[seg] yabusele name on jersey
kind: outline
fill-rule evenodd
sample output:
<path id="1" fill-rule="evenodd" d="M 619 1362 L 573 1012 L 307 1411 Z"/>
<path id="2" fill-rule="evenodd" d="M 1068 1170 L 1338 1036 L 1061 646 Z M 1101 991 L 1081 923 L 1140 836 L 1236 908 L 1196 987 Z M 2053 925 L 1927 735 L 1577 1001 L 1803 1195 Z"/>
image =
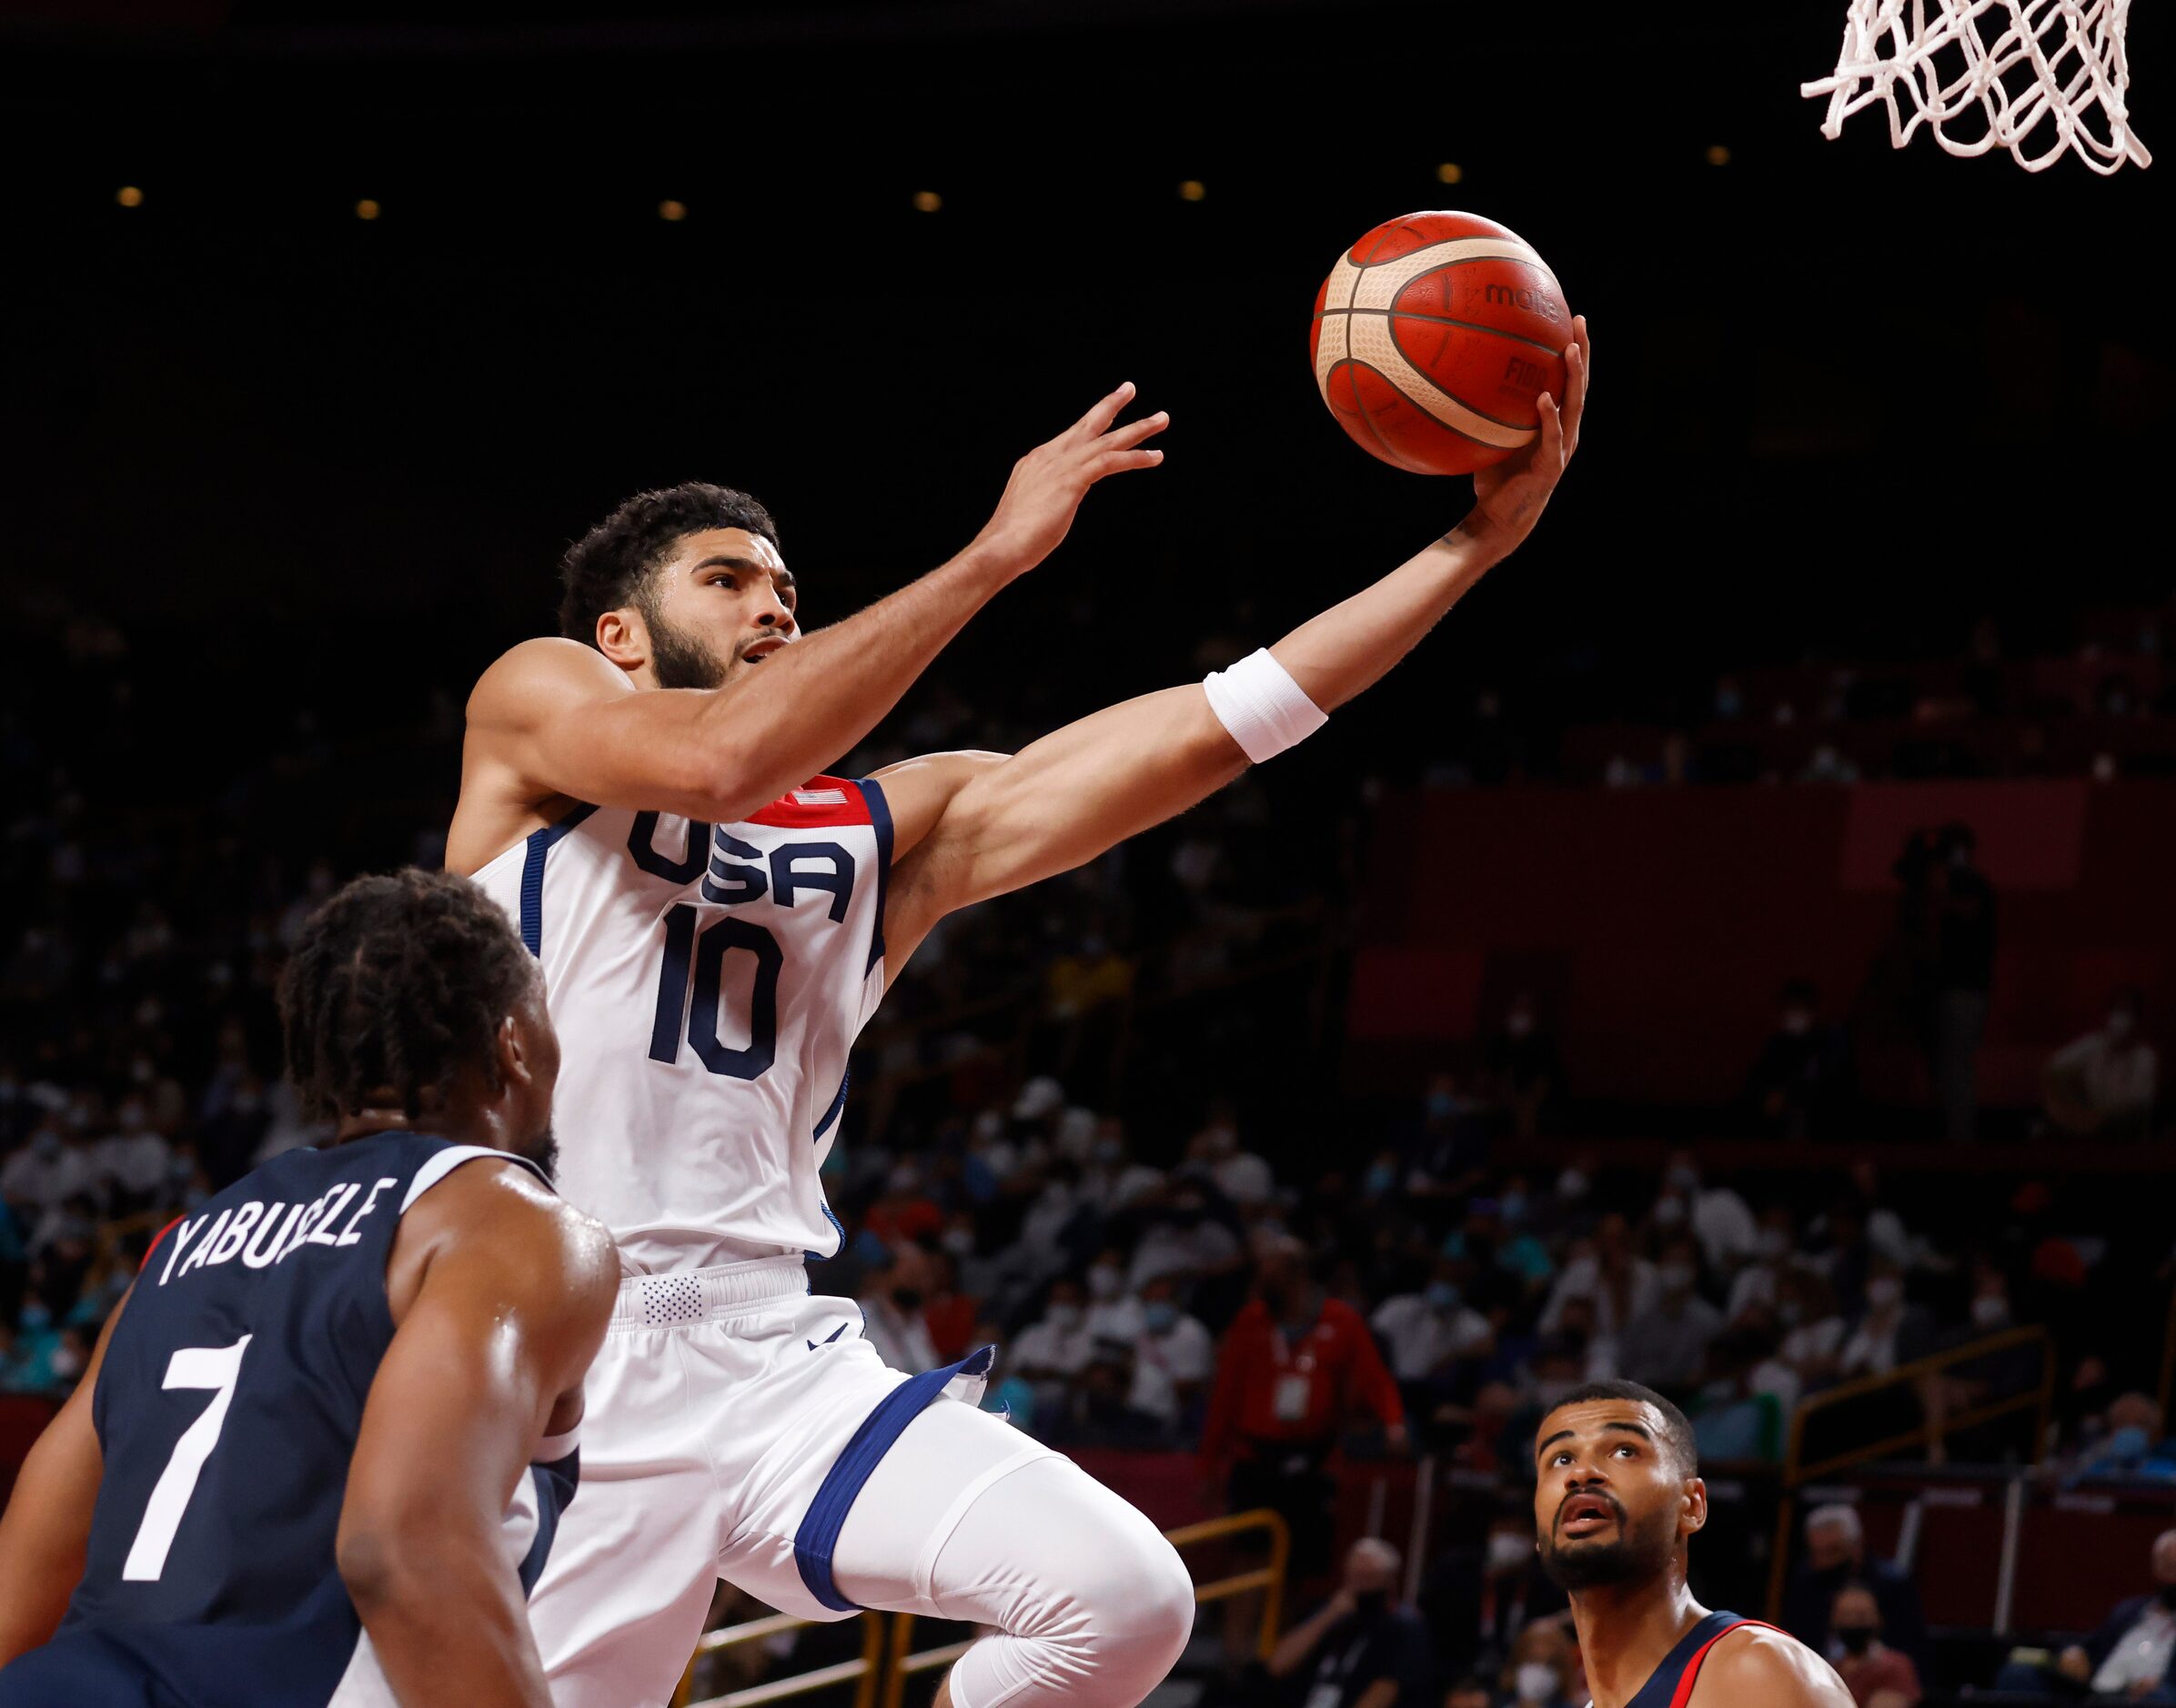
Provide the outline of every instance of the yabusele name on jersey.
<path id="1" fill-rule="evenodd" d="M 307 1203 L 251 1201 L 175 1222 L 146 1259 L 146 1270 L 162 1257 L 156 1284 L 185 1278 L 197 1269 L 222 1265 L 237 1259 L 252 1271 L 271 1268 L 311 1246 L 339 1248 L 361 1243 L 360 1224 L 378 1210 L 380 1195 L 401 1184 L 396 1177 L 380 1177 L 365 1188 L 361 1182 L 343 1182 Z"/>

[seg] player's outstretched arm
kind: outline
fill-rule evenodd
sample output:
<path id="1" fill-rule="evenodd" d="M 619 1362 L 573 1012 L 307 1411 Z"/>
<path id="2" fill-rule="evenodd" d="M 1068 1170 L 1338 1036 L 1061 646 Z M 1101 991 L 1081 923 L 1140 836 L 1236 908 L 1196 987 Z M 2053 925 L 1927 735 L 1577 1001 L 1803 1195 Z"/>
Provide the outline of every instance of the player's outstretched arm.
<path id="1" fill-rule="evenodd" d="M 126 1301 L 126 1294 L 107 1319 L 78 1385 L 27 1454 L 0 1525 L 0 1667 L 53 1638 L 83 1573 L 103 1468 L 102 1453 L 92 1414 L 92 1404 L 106 1347 Z"/>
<path id="2" fill-rule="evenodd" d="M 1064 432 L 1016 463 L 992 520 L 960 555 L 897 593 L 767 658 L 760 668 L 718 688 L 638 691 L 621 670 L 580 641 L 544 638 L 514 648 L 485 673 L 469 702 L 469 773 L 483 766 L 512 794 L 532 803 L 559 797 L 594 804 L 669 811 L 713 822 L 737 821 L 798 786 L 858 744 L 974 614 L 1003 587 L 1041 562 L 1063 539 L 1090 487 L 1113 474 L 1155 467 L 1164 453 L 1143 444 L 1168 423 L 1161 412 L 1114 428 L 1113 422 L 1135 394 L 1130 382 L 1104 397 Z"/>
<path id="3" fill-rule="evenodd" d="M 912 760 L 879 774 L 892 803 L 899 851 L 884 927 L 888 959 L 893 972 L 942 914 L 1074 867 L 1194 804 L 1240 774 L 1250 762 L 1199 683 L 1153 693 L 1107 708 L 1045 737 L 1012 757 L 962 752 Z M 1456 528 L 1379 580 L 1296 628 L 1269 650 L 1314 707 L 1327 713 L 1358 695 L 1393 668 L 1489 568 L 1516 548 L 1536 523 L 1576 448 L 1591 371 L 1587 332 L 1580 316 L 1566 353 L 1569 379 L 1562 410 L 1546 394 L 1540 401 L 1541 434 L 1526 454 L 1476 476 L 1476 507 Z"/>
<path id="4" fill-rule="evenodd" d="M 618 1285 L 618 1261 L 607 1232 L 516 1168 L 480 1160 L 464 1164 L 405 1214 L 399 1240 L 428 1241 L 419 1278 L 388 1277 L 398 1324 L 366 1403 L 338 1528 L 337 1563 L 401 1708 L 549 1708 L 549 1699 L 527 1617 L 524 1595 L 501 1533 L 503 1515 L 558 1407 L 564 1415 L 603 1336 Z M 405 1261 L 397 1243 L 392 1270 Z"/>

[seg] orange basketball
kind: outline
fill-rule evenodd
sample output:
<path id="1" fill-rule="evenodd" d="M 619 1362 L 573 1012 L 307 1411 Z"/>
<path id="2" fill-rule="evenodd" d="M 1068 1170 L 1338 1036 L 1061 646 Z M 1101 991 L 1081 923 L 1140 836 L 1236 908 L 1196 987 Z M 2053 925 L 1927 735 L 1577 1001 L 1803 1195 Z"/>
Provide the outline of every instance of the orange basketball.
<path id="1" fill-rule="evenodd" d="M 1564 401 L 1571 316 L 1557 280 L 1536 251 L 1508 228 L 1463 212 L 1419 212 L 1386 222 L 1367 233 L 1339 259 L 1318 293 L 1311 326 L 1311 351 L 1318 387 L 1333 413 L 1353 440 L 1385 462 L 1417 473 L 1465 474 L 1501 461 L 1532 441 L 1538 430 L 1537 397 L 1544 391 Z"/>

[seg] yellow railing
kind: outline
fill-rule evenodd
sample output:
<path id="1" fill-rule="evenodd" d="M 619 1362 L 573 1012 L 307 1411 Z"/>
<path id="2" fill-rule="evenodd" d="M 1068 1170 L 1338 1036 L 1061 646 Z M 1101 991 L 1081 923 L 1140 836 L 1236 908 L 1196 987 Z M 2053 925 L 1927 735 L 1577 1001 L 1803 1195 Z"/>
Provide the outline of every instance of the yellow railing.
<path id="1" fill-rule="evenodd" d="M 813 1623 L 781 1613 L 707 1633 L 700 1639 L 673 1700 L 673 1708 L 747 1708 L 859 1680 L 855 1708 L 874 1708 L 881 1677 L 883 1708 L 901 1708 L 909 1678 L 948 1665 L 971 1645 L 962 1641 L 922 1651 L 911 1649 L 916 1615 L 902 1613 L 891 1615 L 889 1642 L 883 1638 L 883 1615 L 864 1612 L 865 1636 L 862 1658 L 758 1684 L 698 1703 L 689 1702 L 695 1663 L 702 1654 L 800 1628 Z M 1263 1607 L 1257 1645 L 1264 1660 L 1275 1646 L 1290 1549 L 1288 1526 L 1279 1514 L 1264 1509 L 1214 1519 L 1167 1532 L 1166 1538 L 1179 1550 L 1252 1530 L 1269 1533 L 1269 1559 L 1264 1566 L 1194 1585 L 1197 1605 L 1261 1590 Z"/>
<path id="2" fill-rule="evenodd" d="M 859 1681 L 854 1708 L 873 1708 L 882 1659 L 882 1615 L 867 1611 L 859 1615 L 864 1626 L 861 1657 L 772 1681 L 768 1681 L 697 1703 L 690 1703 L 695 1665 L 703 1655 L 817 1623 L 789 1614 L 774 1614 L 704 1633 L 699 1640 L 673 1698 L 673 1708 L 747 1708 L 811 1693 L 840 1683 Z"/>
<path id="3" fill-rule="evenodd" d="M 1259 1656 L 1266 1660 L 1274 1648 L 1281 1624 L 1283 1594 L 1289 1559 L 1290 1541 L 1288 1525 L 1281 1515 L 1265 1508 L 1206 1521 L 1164 1532 L 1168 1541 L 1179 1550 L 1249 1530 L 1267 1531 L 1270 1541 L 1270 1559 L 1264 1567 L 1194 1585 L 1196 1604 L 1227 1599 L 1258 1588 L 1264 1592 L 1257 1644 Z"/>
<path id="4" fill-rule="evenodd" d="M 1786 1583 L 1797 1491 L 1808 1483 L 1853 1465 L 1881 1459 L 1906 1449 L 1934 1444 L 1952 1433 L 2031 1408 L 2037 1412 L 2032 1460 L 2037 1465 L 2044 1450 L 2054 1385 L 2054 1350 L 2046 1330 L 2023 1325 L 1819 1392 L 1801 1402 L 1792 1415 L 1779 1493 L 1768 1598 L 1768 1616 L 1778 1618 Z M 1915 1430 L 1899 1432 L 1808 1464 L 1804 1460 L 1805 1424 L 1813 1414 L 1884 1390 L 1915 1385 L 1956 1366 L 2028 1344 L 2040 1351 L 2040 1381 L 2033 1390 L 1953 1413 L 1943 1406 Z"/>

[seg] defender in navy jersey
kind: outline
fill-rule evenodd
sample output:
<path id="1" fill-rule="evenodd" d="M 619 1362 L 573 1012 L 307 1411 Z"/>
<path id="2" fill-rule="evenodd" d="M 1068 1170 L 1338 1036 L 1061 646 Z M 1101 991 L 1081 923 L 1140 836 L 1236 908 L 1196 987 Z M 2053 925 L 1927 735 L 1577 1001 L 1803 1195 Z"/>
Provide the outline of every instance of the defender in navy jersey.
<path id="1" fill-rule="evenodd" d="M 1593 1708 L 1851 1708 L 1851 1694 L 1825 1660 L 1786 1633 L 1766 1623 L 1700 1607 L 1686 1586 L 1689 1542 L 1707 1522 L 1707 1497 L 1689 1422 L 1670 1401 L 1635 1382 L 1612 1381 L 1587 1383 L 1565 1395 L 1543 1420 L 1536 1433 L 1536 1541 L 1546 1572 L 1569 1596 Z"/>
<path id="2" fill-rule="evenodd" d="M 281 990 L 290 1061 L 305 1092 L 339 1118 L 329 1145 L 282 1154 L 166 1229 L 106 1329 L 82 1383 L 32 1452 L 0 1529 L 0 1708 L 156 1704 L 158 1708 L 548 1703 L 524 1606 L 577 1482 L 580 1378 L 604 1333 L 618 1268 L 602 1228 L 562 1204 L 547 1183 L 558 1054 L 534 967 L 499 910 L 463 879 L 410 873 L 350 884 L 306 929 Z"/>

